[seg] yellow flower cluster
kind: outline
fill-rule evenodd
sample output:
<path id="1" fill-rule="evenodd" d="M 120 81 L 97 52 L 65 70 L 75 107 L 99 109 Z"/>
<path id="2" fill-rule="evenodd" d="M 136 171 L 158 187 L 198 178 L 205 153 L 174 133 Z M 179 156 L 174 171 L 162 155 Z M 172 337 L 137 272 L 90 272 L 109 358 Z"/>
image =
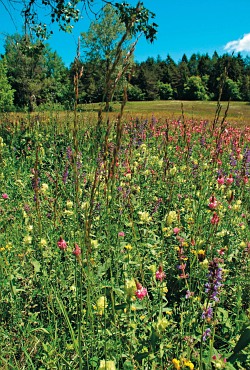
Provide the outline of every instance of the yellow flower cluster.
<path id="1" fill-rule="evenodd" d="M 6 251 L 11 249 L 12 248 L 12 244 L 11 243 L 7 243 L 5 247 L 0 247 L 0 252 Z"/>
<path id="2" fill-rule="evenodd" d="M 170 211 L 166 217 L 166 221 L 167 225 L 171 225 L 175 222 L 177 221 L 177 212 L 175 211 Z"/>
<path id="3" fill-rule="evenodd" d="M 99 369 L 97 370 L 116 370 L 115 362 L 110 360 L 109 361 L 101 360 L 100 363 Z"/>
<path id="4" fill-rule="evenodd" d="M 136 291 L 136 284 L 134 280 L 135 279 L 129 279 L 131 280 L 126 280 L 125 283 L 125 288 L 124 286 L 125 293 L 127 297 L 128 298 L 132 298 L 134 295 Z"/>
<path id="5" fill-rule="evenodd" d="M 96 305 L 97 311 L 99 315 L 103 315 L 108 305 L 107 302 L 107 298 L 104 296 L 100 296 L 96 303 Z"/>
<path id="6" fill-rule="evenodd" d="M 141 211 L 139 212 L 138 213 L 140 220 L 141 223 L 149 223 L 152 219 L 152 217 L 150 217 L 149 212 L 144 211 L 144 212 Z"/>
<path id="7" fill-rule="evenodd" d="M 184 369 L 188 367 L 190 370 L 194 370 L 194 365 L 191 361 L 184 358 L 182 358 L 179 360 L 175 358 L 172 361 L 172 363 L 173 365 L 176 370 L 180 370 Z"/>

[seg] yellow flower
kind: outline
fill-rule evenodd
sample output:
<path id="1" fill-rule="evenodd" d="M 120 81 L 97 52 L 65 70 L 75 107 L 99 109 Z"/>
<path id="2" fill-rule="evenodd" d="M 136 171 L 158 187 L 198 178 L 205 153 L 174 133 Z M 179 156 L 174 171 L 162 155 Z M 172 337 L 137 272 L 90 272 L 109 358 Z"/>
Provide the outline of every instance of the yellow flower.
<path id="1" fill-rule="evenodd" d="M 170 323 L 166 318 L 162 318 L 157 320 L 159 321 L 156 323 L 156 330 L 158 334 L 162 334 L 166 329 L 167 327 Z"/>
<path id="2" fill-rule="evenodd" d="M 44 183 L 43 182 L 40 189 L 41 193 L 45 194 L 48 190 L 49 188 L 48 184 Z"/>
<path id="3" fill-rule="evenodd" d="M 30 245 L 32 242 L 32 237 L 30 235 L 26 235 L 23 239 L 23 243 L 26 245 Z"/>
<path id="4" fill-rule="evenodd" d="M 189 360 L 184 359 L 184 366 L 189 367 L 190 370 L 193 370 L 194 368 L 194 364 Z"/>
<path id="5" fill-rule="evenodd" d="M 29 224 L 31 225 L 27 225 L 26 228 L 27 232 L 31 232 L 33 229 L 33 225 Z"/>
<path id="6" fill-rule="evenodd" d="M 129 298 L 133 297 L 135 293 L 137 288 L 136 289 L 136 285 L 134 279 L 129 279 L 131 280 L 126 280 L 125 283 L 125 288 L 124 286 L 125 292 L 126 294 L 128 298 Z"/>
<path id="7" fill-rule="evenodd" d="M 175 175 L 177 171 L 177 169 L 174 165 L 169 171 L 170 175 Z"/>
<path id="8" fill-rule="evenodd" d="M 107 298 L 105 296 L 101 296 L 101 298 L 100 296 L 96 303 L 97 310 L 99 315 L 103 315 L 104 312 L 108 305 L 107 302 Z"/>
<path id="9" fill-rule="evenodd" d="M 180 361 L 175 358 L 172 360 L 172 363 L 175 369 L 177 370 L 181 370 Z"/>
<path id="10" fill-rule="evenodd" d="M 128 244 L 123 247 L 128 250 L 132 250 L 133 246 L 132 248 L 131 244 Z"/>
<path id="11" fill-rule="evenodd" d="M 46 239 L 42 238 L 41 238 L 40 242 L 40 246 L 43 247 L 47 246 L 47 242 Z"/>
<path id="12" fill-rule="evenodd" d="M 66 216 L 72 216 L 74 213 L 72 210 L 66 209 L 65 208 L 64 213 Z"/>
<path id="13" fill-rule="evenodd" d="M 115 362 L 110 360 L 109 361 L 103 360 L 101 360 L 100 363 L 99 370 L 116 370 Z"/>
<path id="14" fill-rule="evenodd" d="M 72 209 L 73 207 L 73 202 L 69 200 L 67 200 L 66 205 L 66 206 L 68 209 Z"/>
<path id="15" fill-rule="evenodd" d="M 150 217 L 149 212 L 140 212 L 142 211 L 138 212 L 139 217 L 141 222 L 143 223 L 147 223 L 151 221 L 152 219 L 152 217 Z"/>
<path id="16" fill-rule="evenodd" d="M 245 248 L 246 247 L 246 243 L 243 241 L 238 245 L 242 248 Z"/>
<path id="17" fill-rule="evenodd" d="M 166 219 L 167 225 L 171 225 L 173 223 L 177 221 L 177 215 L 176 211 L 170 211 L 167 216 Z"/>
<path id="18" fill-rule="evenodd" d="M 98 240 L 92 239 L 90 240 L 91 244 L 91 246 L 94 250 L 95 249 L 98 247 Z"/>

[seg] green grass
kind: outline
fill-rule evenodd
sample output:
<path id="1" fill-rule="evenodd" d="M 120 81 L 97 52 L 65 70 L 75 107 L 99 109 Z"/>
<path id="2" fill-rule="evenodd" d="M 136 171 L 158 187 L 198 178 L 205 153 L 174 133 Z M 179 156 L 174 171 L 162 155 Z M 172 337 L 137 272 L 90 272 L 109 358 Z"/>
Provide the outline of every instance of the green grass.
<path id="1" fill-rule="evenodd" d="M 166 119 L 177 119 L 182 116 L 182 104 L 183 106 L 184 116 L 186 119 L 205 120 L 213 121 L 217 105 L 217 101 L 173 101 L 154 101 L 132 102 L 127 102 L 125 109 L 125 114 L 139 115 L 145 117 L 151 117 L 153 113 L 157 118 Z M 227 122 L 231 125 L 236 125 L 241 126 L 250 125 L 250 102 L 230 102 L 230 105 L 228 113 Z M 90 104 L 86 105 L 79 105 L 85 111 L 97 111 L 99 107 L 99 104 Z M 222 109 L 221 110 L 221 118 L 224 115 L 228 102 L 221 102 Z M 114 114 L 119 112 L 120 107 L 119 103 L 113 103 L 112 106 L 114 110 Z"/>

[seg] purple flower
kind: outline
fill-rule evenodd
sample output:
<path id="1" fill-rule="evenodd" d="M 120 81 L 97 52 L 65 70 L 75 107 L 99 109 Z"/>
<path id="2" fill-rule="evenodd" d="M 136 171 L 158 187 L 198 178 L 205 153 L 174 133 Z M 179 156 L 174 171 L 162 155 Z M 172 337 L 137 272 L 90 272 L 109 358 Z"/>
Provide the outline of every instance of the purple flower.
<path id="1" fill-rule="evenodd" d="M 64 184 L 66 184 L 69 173 L 67 166 L 63 174 L 62 180 Z"/>
<path id="2" fill-rule="evenodd" d="M 211 305 L 210 306 L 209 304 L 207 308 L 203 310 L 202 317 L 203 321 L 204 320 L 210 321 L 212 319 L 213 315 L 213 307 L 212 309 Z"/>
<path id="3" fill-rule="evenodd" d="M 207 341 L 205 340 L 211 336 L 211 329 L 209 328 L 207 328 L 203 334 L 202 337 L 203 341 Z"/>
<path id="4" fill-rule="evenodd" d="M 189 290 L 187 290 L 186 293 L 185 298 L 188 299 L 194 296 L 194 292 L 192 292 Z"/>
<path id="5" fill-rule="evenodd" d="M 72 151 L 71 147 L 67 147 L 66 152 L 66 153 L 68 160 L 71 160 L 72 158 Z"/>
<path id="6" fill-rule="evenodd" d="M 217 302 L 219 301 L 218 294 L 219 296 L 219 291 L 222 285 L 221 280 L 222 282 L 222 269 L 223 268 L 219 267 L 219 262 L 220 262 L 224 261 L 218 258 L 214 258 L 209 264 L 208 270 L 209 270 L 208 278 L 208 282 L 205 285 L 205 291 L 208 295 L 208 298 Z"/>

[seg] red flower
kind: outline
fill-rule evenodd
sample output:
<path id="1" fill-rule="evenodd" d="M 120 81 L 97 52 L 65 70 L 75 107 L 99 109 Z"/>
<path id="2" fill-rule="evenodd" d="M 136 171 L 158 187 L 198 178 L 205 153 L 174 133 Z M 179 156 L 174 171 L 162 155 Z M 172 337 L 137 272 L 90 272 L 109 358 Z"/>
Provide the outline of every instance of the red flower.
<path id="1" fill-rule="evenodd" d="M 67 248 L 67 244 L 65 240 L 60 237 L 57 243 L 57 244 L 59 248 L 59 249 L 64 250 Z"/>
<path id="2" fill-rule="evenodd" d="M 211 219 L 211 223 L 214 225 L 218 224 L 220 219 L 219 218 L 219 217 L 216 212 L 214 212 L 213 217 Z"/>
<path id="3" fill-rule="evenodd" d="M 72 253 L 77 257 L 81 254 L 81 249 L 78 244 L 75 243 L 75 248 Z"/>

